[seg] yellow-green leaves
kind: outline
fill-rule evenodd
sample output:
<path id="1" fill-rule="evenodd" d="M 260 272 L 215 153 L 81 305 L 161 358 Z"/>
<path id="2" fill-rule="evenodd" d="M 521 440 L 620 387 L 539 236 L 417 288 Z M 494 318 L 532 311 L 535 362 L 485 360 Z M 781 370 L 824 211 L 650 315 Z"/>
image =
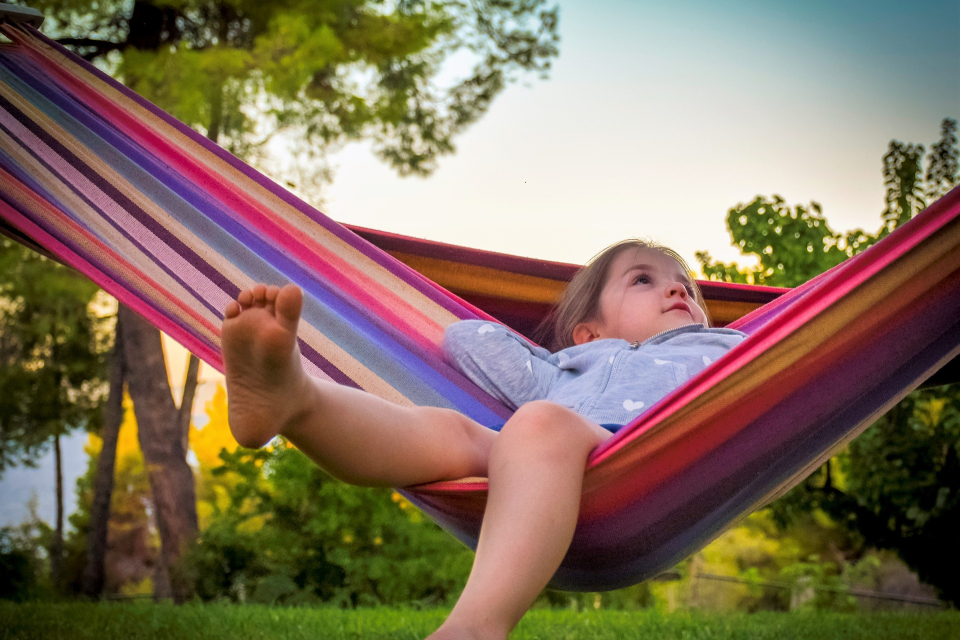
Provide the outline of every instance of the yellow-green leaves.
<path id="1" fill-rule="evenodd" d="M 280 14 L 272 22 L 268 31 L 256 39 L 254 58 L 263 77 L 265 89 L 283 99 L 296 100 L 318 74 L 324 74 L 339 63 L 344 62 L 344 47 L 332 28 L 324 23 L 312 28 L 304 17 L 290 14 Z"/>
<path id="2" fill-rule="evenodd" d="M 206 133 L 212 127 L 218 102 L 223 104 L 223 92 L 246 93 L 250 89 L 244 86 L 249 80 L 253 69 L 251 52 L 229 47 L 214 47 L 204 50 L 193 50 L 182 44 L 152 51 L 132 49 L 126 52 L 118 69 L 118 75 L 132 89 L 185 123 Z"/>
<path id="3" fill-rule="evenodd" d="M 91 61 L 109 60 L 108 66 L 131 88 L 247 161 L 258 160 L 281 182 L 291 182 L 284 168 L 290 162 L 266 162 L 266 154 L 277 152 L 264 144 L 280 132 L 295 145 L 313 147 L 309 155 L 289 147 L 280 153 L 311 156 L 306 164 L 321 165 L 317 175 L 324 175 L 323 152 L 353 140 L 373 139 L 375 152 L 402 173 L 428 174 L 436 167 L 438 156 L 454 151 L 453 139 L 485 113 L 493 100 L 520 71 L 545 73 L 557 52 L 557 9 L 545 7 L 546 0 L 476 0 L 469 2 L 350 0 L 141 0 L 134 3 L 106 0 L 87 5 L 77 0 L 39 0 L 50 17 L 48 32 Z M 458 52 L 473 58 L 473 70 L 459 83 L 441 81 L 443 62 Z"/>

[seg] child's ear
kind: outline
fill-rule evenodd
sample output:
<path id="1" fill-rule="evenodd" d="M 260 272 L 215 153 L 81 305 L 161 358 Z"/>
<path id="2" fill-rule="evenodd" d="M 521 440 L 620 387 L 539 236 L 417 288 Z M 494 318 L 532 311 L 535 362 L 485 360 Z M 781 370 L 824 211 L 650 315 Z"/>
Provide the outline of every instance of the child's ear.
<path id="1" fill-rule="evenodd" d="M 576 345 L 581 345 L 595 340 L 599 338 L 594 322 L 583 322 L 575 326 L 573 333 L 573 340 Z"/>

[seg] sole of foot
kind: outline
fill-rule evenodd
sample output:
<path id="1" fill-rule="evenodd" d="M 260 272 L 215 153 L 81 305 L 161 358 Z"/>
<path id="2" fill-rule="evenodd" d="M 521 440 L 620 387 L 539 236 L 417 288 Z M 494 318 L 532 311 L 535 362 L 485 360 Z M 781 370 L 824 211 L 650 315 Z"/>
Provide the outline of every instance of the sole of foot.
<path id="1" fill-rule="evenodd" d="M 260 284 L 242 292 L 226 306 L 221 338 L 228 396 L 228 419 L 232 433 L 241 446 L 252 448 L 262 447 L 299 416 L 303 410 L 303 392 L 308 381 L 300 362 L 300 353 L 297 344 L 297 331 L 302 305 L 302 291 L 296 285 L 287 285 L 282 288 Z"/>

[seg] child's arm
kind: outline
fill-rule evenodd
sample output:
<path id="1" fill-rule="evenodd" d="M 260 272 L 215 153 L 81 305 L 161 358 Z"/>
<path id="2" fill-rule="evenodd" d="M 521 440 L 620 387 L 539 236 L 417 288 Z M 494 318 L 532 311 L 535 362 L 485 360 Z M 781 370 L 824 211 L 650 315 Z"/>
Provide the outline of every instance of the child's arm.
<path id="1" fill-rule="evenodd" d="M 547 360 L 551 355 L 546 349 L 531 344 L 508 328 L 497 323 L 477 320 L 469 320 L 456 323 L 447 328 L 444 339 L 444 350 L 448 360 L 472 381 L 490 394 L 514 409 L 527 402 L 545 398 L 551 386 L 560 374 L 560 369 Z"/>

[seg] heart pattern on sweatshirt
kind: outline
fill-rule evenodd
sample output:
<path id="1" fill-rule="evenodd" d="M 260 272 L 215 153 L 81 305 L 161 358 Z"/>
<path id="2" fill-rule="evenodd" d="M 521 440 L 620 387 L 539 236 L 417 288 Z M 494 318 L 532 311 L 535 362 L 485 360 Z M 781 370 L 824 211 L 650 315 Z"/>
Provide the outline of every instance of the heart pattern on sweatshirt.
<path id="1" fill-rule="evenodd" d="M 641 409 L 644 405 L 644 403 L 640 401 L 633 401 L 629 399 L 625 399 L 622 405 L 626 411 L 635 411 Z"/>
<path id="2" fill-rule="evenodd" d="M 491 324 L 487 323 L 482 325 L 478 329 L 478 334 L 483 334 L 495 331 L 495 327 Z"/>

